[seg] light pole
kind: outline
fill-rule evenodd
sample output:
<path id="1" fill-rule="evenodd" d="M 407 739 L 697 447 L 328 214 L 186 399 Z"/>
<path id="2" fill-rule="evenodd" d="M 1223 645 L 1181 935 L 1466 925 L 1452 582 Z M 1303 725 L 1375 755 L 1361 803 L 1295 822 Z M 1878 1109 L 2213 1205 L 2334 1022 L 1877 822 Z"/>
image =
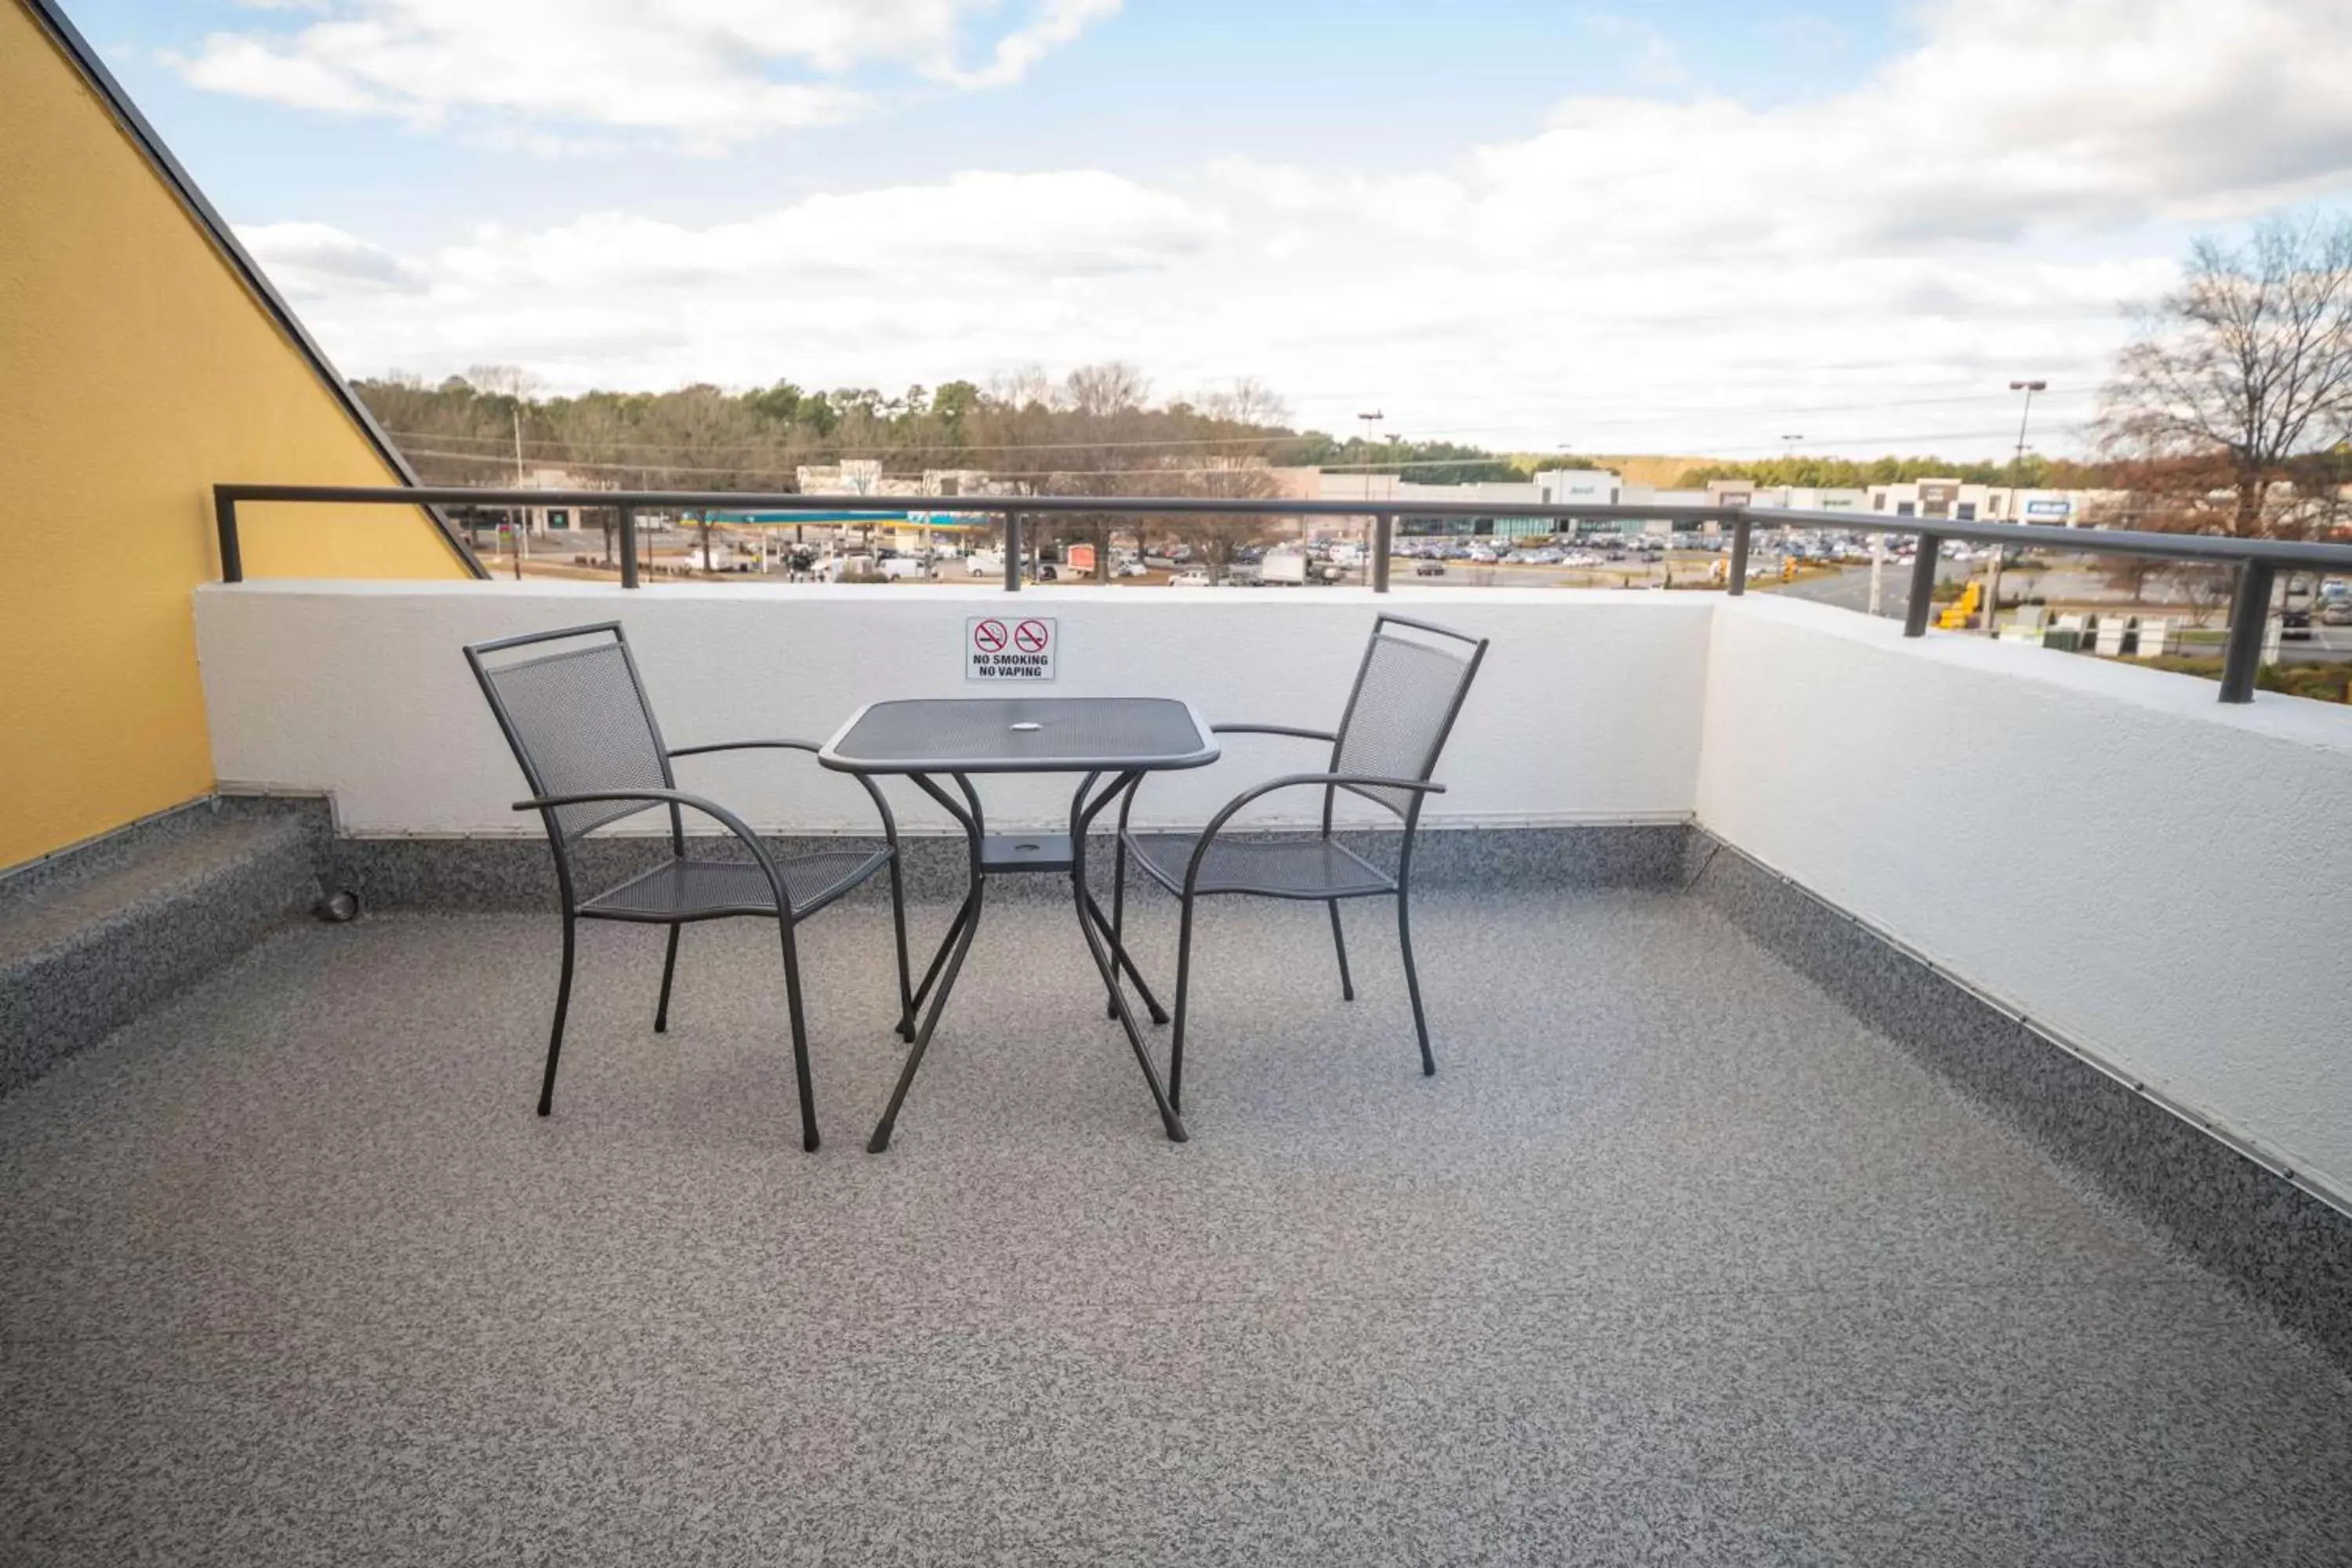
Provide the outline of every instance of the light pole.
<path id="1" fill-rule="evenodd" d="M 2009 390 L 2023 392 L 2024 395 L 2019 435 L 2012 464 L 2010 514 L 2009 521 L 2017 522 L 2021 516 L 2018 489 L 2021 475 L 2021 461 L 2026 449 L 2026 435 L 2033 394 L 2048 389 L 2045 379 L 2029 380 L 2012 380 L 2009 384 Z"/>
<path id="2" fill-rule="evenodd" d="M 1363 472 L 1364 498 L 1369 505 L 1371 500 L 1373 476 L 1369 463 L 1373 438 L 1379 432 L 1379 426 L 1385 417 L 1384 410 L 1376 409 L 1357 415 L 1364 428 L 1367 460 Z M 1371 555 L 1378 543 L 1378 521 L 1368 513 L 1364 569 L 1366 582 L 1370 582 L 1372 570 Z M 1388 438 L 1392 447 L 1397 437 L 1391 434 Z"/>
<path id="3" fill-rule="evenodd" d="M 2008 511 L 2010 522 L 2022 521 L 2022 505 L 2020 496 L 2022 459 L 2026 447 L 2026 435 L 2033 394 L 2048 389 L 2043 379 L 2011 380 L 2009 390 L 2024 393 L 2019 436 L 2013 458 Z M 1988 636 L 1997 637 L 2000 580 L 2004 551 L 1997 546 L 1991 553 L 1988 575 L 1988 599 L 1986 610 L 1986 628 Z"/>
<path id="4" fill-rule="evenodd" d="M 1364 498 L 1368 503 L 1372 500 L 1371 454 L 1376 439 L 1381 433 L 1380 426 L 1385 417 L 1384 410 L 1360 412 L 1357 416 L 1362 426 L 1366 457 L 1363 478 Z"/>
<path id="5" fill-rule="evenodd" d="M 1793 477 L 1799 445 L 1805 439 L 1803 434 L 1783 434 L 1780 438 L 1784 447 L 1784 462 L 1788 467 L 1788 470 Z M 1790 483 L 1783 487 L 1782 505 L 1787 506 L 1793 505 L 1793 478 Z M 1782 534 L 1784 559 L 1786 554 L 1786 535 Z"/>

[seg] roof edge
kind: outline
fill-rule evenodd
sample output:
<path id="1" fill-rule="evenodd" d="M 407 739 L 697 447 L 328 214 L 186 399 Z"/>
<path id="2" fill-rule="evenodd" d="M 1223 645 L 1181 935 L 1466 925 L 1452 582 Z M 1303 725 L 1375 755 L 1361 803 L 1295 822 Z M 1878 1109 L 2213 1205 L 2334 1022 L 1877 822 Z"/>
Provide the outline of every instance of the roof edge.
<path id="1" fill-rule="evenodd" d="M 91 87 L 127 135 L 268 315 L 286 334 L 368 442 L 406 487 L 421 484 L 418 476 L 192 178 L 55 0 L 24 0 L 26 8 Z M 438 506 L 423 505 L 425 511 L 457 559 L 476 579 L 490 574 Z"/>

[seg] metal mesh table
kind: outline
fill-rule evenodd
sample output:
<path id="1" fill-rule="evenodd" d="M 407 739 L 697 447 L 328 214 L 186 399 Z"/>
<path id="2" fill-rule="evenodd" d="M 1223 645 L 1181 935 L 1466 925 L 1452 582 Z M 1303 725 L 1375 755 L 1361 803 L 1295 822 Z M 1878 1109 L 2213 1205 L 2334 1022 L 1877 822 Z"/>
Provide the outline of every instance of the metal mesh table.
<path id="1" fill-rule="evenodd" d="M 1208 725 L 1190 703 L 1169 699 L 993 698 L 884 701 L 862 708 L 819 752 L 823 766 L 855 774 L 906 776 L 942 806 L 965 831 L 970 852 L 968 893 L 913 996 L 920 1019 L 902 1026 L 910 1047 L 898 1084 L 867 1148 L 883 1152 L 978 927 L 989 875 L 1067 872 L 1082 934 L 1108 992 L 1110 1013 L 1122 1026 L 1171 1142 L 1188 1136 L 1160 1082 L 1119 980 L 1124 973 L 1158 1024 L 1168 1018 L 1120 943 L 1116 922 L 1103 913 L 1086 883 L 1086 838 L 1095 816 L 1149 773 L 1206 765 L 1220 755 Z M 973 775 L 1064 772 L 1084 775 L 1073 797 L 1068 835 L 990 836 Z M 955 784 L 953 795 L 939 782 L 942 775 Z"/>

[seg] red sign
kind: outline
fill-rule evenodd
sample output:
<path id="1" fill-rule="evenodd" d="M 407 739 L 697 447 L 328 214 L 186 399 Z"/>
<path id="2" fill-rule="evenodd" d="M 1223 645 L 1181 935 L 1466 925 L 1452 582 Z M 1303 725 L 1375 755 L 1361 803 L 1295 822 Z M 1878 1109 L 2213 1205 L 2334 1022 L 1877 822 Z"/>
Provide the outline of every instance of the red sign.
<path id="1" fill-rule="evenodd" d="M 1014 644 L 1022 652 L 1034 654 L 1045 652 L 1049 641 L 1049 634 L 1045 623 L 1035 619 L 1023 620 L 1013 631 Z"/>
<path id="2" fill-rule="evenodd" d="M 1006 646 L 1007 637 L 1006 628 L 1001 621 L 984 618 L 975 625 L 972 634 L 974 647 L 984 653 L 994 653 L 1002 650 Z"/>

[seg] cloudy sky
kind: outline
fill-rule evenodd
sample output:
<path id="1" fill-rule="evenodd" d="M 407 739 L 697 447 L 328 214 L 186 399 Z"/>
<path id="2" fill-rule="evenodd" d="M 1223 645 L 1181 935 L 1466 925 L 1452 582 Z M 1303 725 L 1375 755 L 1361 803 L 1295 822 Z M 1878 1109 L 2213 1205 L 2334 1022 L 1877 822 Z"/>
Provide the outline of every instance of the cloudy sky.
<path id="1" fill-rule="evenodd" d="M 1255 375 L 1285 395 L 1302 421 L 1335 431 L 1380 408 L 1391 431 L 1505 447 L 1763 455 L 1797 434 L 1810 451 L 1999 454 L 2014 439 L 2012 377 L 2047 377 L 2035 447 L 2070 450 L 2126 323 L 2120 306 L 2165 286 L 2189 236 L 2278 211 L 2352 202 L 2352 5 L 2344 0 L 1687 1 L 1635 7 L 1486 0 L 66 0 L 74 16 L 346 372 L 439 374 L 485 362 L 522 364 L 552 389 L 767 384 L 901 386 L 1124 357 L 1171 395 Z"/>

